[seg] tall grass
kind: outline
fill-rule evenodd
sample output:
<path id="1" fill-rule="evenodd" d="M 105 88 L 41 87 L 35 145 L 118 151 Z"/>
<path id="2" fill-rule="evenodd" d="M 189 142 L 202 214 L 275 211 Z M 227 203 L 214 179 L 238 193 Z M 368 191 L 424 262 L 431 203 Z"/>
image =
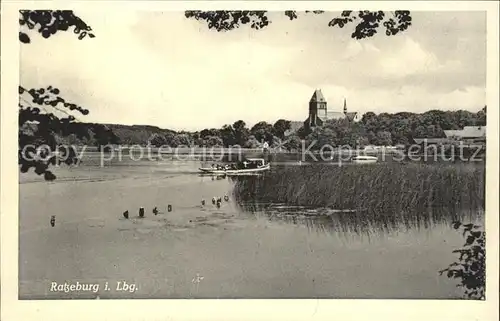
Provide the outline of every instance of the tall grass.
<path id="1" fill-rule="evenodd" d="M 342 210 L 353 210 L 355 214 L 337 214 L 336 220 L 347 221 L 356 226 L 370 225 L 374 223 L 385 225 L 410 224 L 445 220 L 448 221 L 463 218 L 465 214 L 476 215 L 484 211 L 485 193 L 485 166 L 446 164 L 407 164 L 384 163 L 376 165 L 348 166 L 336 166 L 316 164 L 301 166 L 279 167 L 259 178 L 237 180 L 234 191 L 235 196 L 240 202 L 275 203 L 283 203 L 293 205 L 330 208 Z"/>

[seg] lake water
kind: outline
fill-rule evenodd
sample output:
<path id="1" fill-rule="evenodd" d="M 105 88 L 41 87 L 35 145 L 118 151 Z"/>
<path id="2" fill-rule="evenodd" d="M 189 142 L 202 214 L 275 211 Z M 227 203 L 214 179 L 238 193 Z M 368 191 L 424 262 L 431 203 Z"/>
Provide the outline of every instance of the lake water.
<path id="1" fill-rule="evenodd" d="M 19 294 L 21 299 L 84 298 L 332 298 L 461 298 L 461 292 L 452 281 L 437 273 L 457 258 L 452 251 L 464 244 L 461 234 L 451 228 L 449 222 L 389 229 L 365 231 L 345 227 L 336 216 L 315 218 L 305 215 L 309 209 L 290 209 L 284 204 L 274 204 L 264 212 L 236 202 L 232 194 L 233 182 L 227 178 L 202 177 L 195 173 L 201 162 L 193 161 L 133 161 L 112 162 L 100 168 L 96 159 L 91 157 L 80 166 L 73 168 L 61 167 L 54 171 L 58 178 L 55 182 L 48 183 L 32 173 L 20 174 L 20 222 Z M 51 292 L 52 283 L 77 282 L 99 284 L 97 292 Z M 212 204 L 211 197 L 229 195 L 229 201 L 223 201 L 220 209 Z M 137 285 L 134 292 L 122 290 L 124 282 Z M 145 218 L 138 218 L 138 208 L 145 207 Z M 56 215 L 55 227 L 50 226 L 50 215 Z M 129 219 L 124 219 L 122 212 L 129 210 Z M 155 206 L 160 212 L 157 216 L 151 212 Z M 206 199 L 206 206 L 201 205 L 201 199 Z M 172 212 L 167 211 L 168 205 L 172 205 Z"/>

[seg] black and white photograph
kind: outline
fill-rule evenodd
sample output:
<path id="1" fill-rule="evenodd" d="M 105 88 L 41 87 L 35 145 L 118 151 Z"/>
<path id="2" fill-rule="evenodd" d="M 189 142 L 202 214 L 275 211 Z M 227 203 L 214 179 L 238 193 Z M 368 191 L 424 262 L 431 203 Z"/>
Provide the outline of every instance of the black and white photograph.
<path id="1" fill-rule="evenodd" d="M 15 181 L 8 186 L 15 193 L 18 212 L 2 213 L 17 218 L 17 259 L 17 301 L 49 300 L 179 299 L 405 299 L 489 301 L 486 284 L 487 213 L 493 214 L 487 204 L 488 180 L 499 172 L 488 162 L 498 163 L 498 150 L 492 151 L 490 141 L 498 142 L 498 105 L 488 98 L 488 73 L 499 73 L 487 67 L 489 59 L 498 59 L 498 53 L 488 56 L 488 9 L 457 10 L 451 0 L 446 10 L 376 10 L 333 10 L 297 10 L 290 2 L 290 10 L 260 9 L 195 10 L 193 4 L 180 10 L 91 5 L 45 9 L 28 7 L 18 10 L 16 43 L 19 59 L 17 109 L 1 105 L 17 118 L 17 168 L 8 168 Z"/>

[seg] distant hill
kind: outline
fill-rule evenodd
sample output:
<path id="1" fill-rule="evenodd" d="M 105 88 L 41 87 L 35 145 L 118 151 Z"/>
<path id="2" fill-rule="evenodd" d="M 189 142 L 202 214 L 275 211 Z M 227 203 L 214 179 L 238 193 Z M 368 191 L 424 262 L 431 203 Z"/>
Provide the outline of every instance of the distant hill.
<path id="1" fill-rule="evenodd" d="M 172 130 L 167 129 L 163 129 L 155 126 L 145 125 L 131 125 L 109 124 L 102 124 L 109 128 L 118 138 L 120 144 L 127 145 L 132 145 L 137 144 L 142 145 L 147 144 L 148 140 L 153 134 L 162 135 L 173 134 L 177 132 Z"/>
<path id="2" fill-rule="evenodd" d="M 112 143 L 126 145 L 143 145 L 147 144 L 151 136 L 155 134 L 163 136 L 170 134 L 175 134 L 176 132 L 172 130 L 159 128 L 159 127 L 147 125 L 131 125 L 111 124 L 83 123 L 82 124 L 89 137 L 81 139 L 77 137 L 73 134 L 65 137 L 59 134 L 55 134 L 56 140 L 58 144 L 91 145 L 97 146 L 99 143 L 95 138 L 98 131 L 103 137 L 106 136 Z M 26 133 L 34 133 L 37 129 L 37 125 L 32 123 L 30 124 L 26 124 L 22 130 Z M 102 135 L 102 133 L 106 133 L 106 135 Z"/>

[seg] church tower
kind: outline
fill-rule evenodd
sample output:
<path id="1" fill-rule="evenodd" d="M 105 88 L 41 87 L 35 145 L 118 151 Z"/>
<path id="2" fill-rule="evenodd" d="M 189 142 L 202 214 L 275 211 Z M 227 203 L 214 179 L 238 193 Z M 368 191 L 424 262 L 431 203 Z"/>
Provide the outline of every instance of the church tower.
<path id="1" fill-rule="evenodd" d="M 346 102 L 346 98 L 344 98 L 344 102 L 343 111 L 346 116 L 347 114 L 347 109 Z"/>
<path id="2" fill-rule="evenodd" d="M 305 123 L 306 127 L 310 127 L 321 126 L 326 119 L 327 113 L 327 103 L 320 89 L 316 89 L 311 98 L 309 104 L 309 116 Z"/>

